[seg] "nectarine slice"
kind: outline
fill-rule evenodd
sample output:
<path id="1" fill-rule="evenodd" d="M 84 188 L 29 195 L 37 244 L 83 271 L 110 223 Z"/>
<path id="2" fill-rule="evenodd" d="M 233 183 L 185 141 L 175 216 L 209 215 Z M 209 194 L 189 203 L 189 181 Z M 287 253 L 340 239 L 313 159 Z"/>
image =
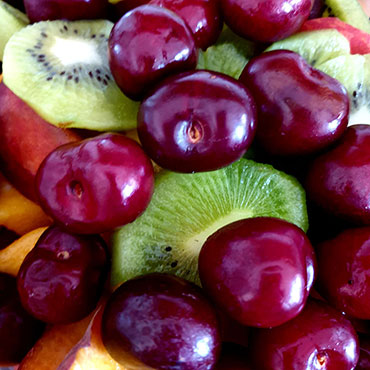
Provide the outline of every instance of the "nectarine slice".
<path id="1" fill-rule="evenodd" d="M 0 272 L 7 273 L 11 275 L 16 276 L 23 261 L 26 256 L 32 249 L 35 245 L 41 235 L 46 229 L 46 227 L 41 227 L 43 228 L 38 228 L 24 235 L 5 248 L 0 251 Z"/>
<path id="2" fill-rule="evenodd" d="M 38 205 L 26 198 L 21 194 L 0 174 L 0 225 L 4 226 L 8 229 L 13 231 L 20 235 L 24 234 L 39 227 L 51 225 L 51 220 L 42 210 Z"/>

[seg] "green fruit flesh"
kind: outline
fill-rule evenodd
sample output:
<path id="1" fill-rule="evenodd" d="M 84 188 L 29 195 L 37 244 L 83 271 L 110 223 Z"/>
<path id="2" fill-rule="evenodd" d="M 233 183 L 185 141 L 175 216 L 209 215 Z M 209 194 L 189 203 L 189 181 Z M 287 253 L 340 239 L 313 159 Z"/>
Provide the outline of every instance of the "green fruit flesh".
<path id="1" fill-rule="evenodd" d="M 351 105 L 349 120 L 349 125 L 358 124 L 370 124 L 370 54 L 365 55 L 346 55 L 335 58 L 317 66 L 317 68 L 340 81 L 346 88 L 350 99 Z"/>
<path id="2" fill-rule="evenodd" d="M 108 38 L 113 25 L 110 21 L 102 20 L 94 21 L 49 21 L 36 23 L 23 29 L 15 34 L 7 43 L 4 54 L 3 67 L 4 83 L 17 95 L 32 107 L 43 118 L 54 125 L 65 128 L 82 128 L 101 131 L 114 130 L 124 130 L 136 127 L 136 118 L 138 107 L 138 103 L 132 101 L 123 94 L 115 83 L 109 68 L 107 46 Z"/>
<path id="3" fill-rule="evenodd" d="M 336 30 L 329 29 L 331 30 L 321 30 L 306 32 L 301 32 L 273 44 L 265 50 L 268 51 L 286 49 L 296 52 L 302 56 L 307 62 L 313 66 L 316 66 L 336 57 L 342 55 L 350 55 L 350 44 L 346 37 Z"/>
<path id="4" fill-rule="evenodd" d="M 204 52 L 199 49 L 198 63 L 197 68 L 210 70 L 226 74 L 234 78 L 238 79 L 244 68 L 248 62 L 256 53 L 256 45 L 252 42 L 238 36 L 225 26 L 216 44 L 210 47 Z"/>
<path id="5" fill-rule="evenodd" d="M 244 158 L 227 167 L 216 171 L 191 174 L 183 174 L 164 171 L 158 175 L 154 194 L 150 204 L 145 213 L 132 223 L 121 228 L 114 234 L 113 251 L 112 282 L 113 286 L 139 275 L 156 271 L 175 274 L 199 284 L 197 264 L 199 252 L 206 238 L 222 227 L 234 221 L 249 217 L 268 216 L 282 218 L 295 224 L 306 231 L 308 227 L 304 190 L 294 178 L 276 170 L 272 166 L 256 163 Z"/>
<path id="6" fill-rule="evenodd" d="M 6 44 L 14 33 L 25 27 L 29 22 L 28 18 L 25 14 L 1 0 L 0 1 L 0 62 L 3 58 L 4 49 Z"/>
<path id="7" fill-rule="evenodd" d="M 324 15 L 337 17 L 343 21 L 363 31 L 370 33 L 370 22 L 368 17 L 363 10 L 360 4 L 357 0 L 324 0 L 327 8 L 324 13 Z"/>

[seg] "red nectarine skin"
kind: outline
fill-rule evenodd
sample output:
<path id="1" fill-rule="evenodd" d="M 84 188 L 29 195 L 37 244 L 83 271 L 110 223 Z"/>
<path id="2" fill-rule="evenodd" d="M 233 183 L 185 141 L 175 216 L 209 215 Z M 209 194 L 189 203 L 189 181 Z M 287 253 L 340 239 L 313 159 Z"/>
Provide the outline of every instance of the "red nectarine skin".
<path id="1" fill-rule="evenodd" d="M 24 102 L 1 82 L 0 87 L 0 165 L 3 172 L 6 176 L 22 194 L 33 200 L 37 200 L 34 188 L 34 180 L 38 167 L 46 156 L 58 146 L 81 139 L 74 132 L 53 126 L 44 120 Z"/>

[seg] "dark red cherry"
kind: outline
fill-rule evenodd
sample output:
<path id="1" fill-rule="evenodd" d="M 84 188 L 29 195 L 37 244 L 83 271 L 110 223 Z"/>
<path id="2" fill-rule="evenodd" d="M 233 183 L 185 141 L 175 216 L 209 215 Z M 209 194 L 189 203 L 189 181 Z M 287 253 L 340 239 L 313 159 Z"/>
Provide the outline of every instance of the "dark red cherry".
<path id="1" fill-rule="evenodd" d="M 321 17 L 324 10 L 325 6 L 324 0 L 314 0 L 312 8 L 309 16 L 308 19 L 320 18 Z"/>
<path id="2" fill-rule="evenodd" d="M 139 145 L 134 141 L 122 135 L 116 134 L 103 134 L 86 140 L 61 146 L 52 152 L 42 163 L 37 174 L 36 181 L 40 202 L 45 211 L 55 219 L 59 225 L 71 232 L 93 234 L 111 230 L 121 225 L 131 222 L 145 210 L 150 201 L 154 186 L 154 177 L 152 164 Z"/>
<path id="3" fill-rule="evenodd" d="M 255 329 L 250 339 L 251 346 L 249 351 L 255 368 L 259 370 L 299 370 L 307 369 L 318 370 L 354 370 L 359 357 L 359 345 L 357 335 L 349 321 L 339 312 L 322 302 L 309 300 L 304 309 L 296 318 L 282 325 L 272 329 Z"/>
<path id="4" fill-rule="evenodd" d="M 148 97 L 141 104 L 138 115 L 138 132 L 140 140 L 146 153 L 157 163 L 164 168 L 179 172 L 208 171 L 217 169 L 227 165 L 240 158 L 247 150 L 253 139 L 256 125 L 254 100 L 249 92 L 244 86 L 228 76 L 209 71 L 194 71 L 175 76 L 166 80 Z"/>
<path id="5" fill-rule="evenodd" d="M 273 42 L 285 38 L 299 30 L 301 26 L 308 17 L 310 13 L 314 0 L 220 0 L 225 23 L 236 33 L 248 39 L 261 42 Z"/>
<path id="6" fill-rule="evenodd" d="M 370 320 L 370 227 L 348 229 L 333 239 L 320 244 L 317 248 L 319 269 L 318 278 L 318 286 L 323 297 L 340 311 L 344 312 L 350 316 L 361 319 Z"/>
<path id="7" fill-rule="evenodd" d="M 266 327 L 271 327 L 283 324 L 298 315 L 305 305 L 308 294 L 307 256 L 312 262 L 313 251 L 309 241 L 302 230 L 296 226 L 280 219 L 262 217 L 241 220 L 225 226 L 208 238 L 201 250 L 199 257 L 199 274 L 203 287 L 214 301 L 234 319 L 247 326 Z"/>
<path id="8" fill-rule="evenodd" d="M 270 154 L 284 156 L 293 156 L 311 154 L 323 149 L 339 138 L 347 128 L 349 109 L 349 100 L 346 90 L 338 81 L 322 72 L 311 67 L 299 54 L 285 50 L 279 50 L 261 54 L 249 62 L 240 77 L 240 81 L 245 84 L 254 96 L 258 109 L 258 120 L 257 139 L 263 148 Z"/>
<path id="9" fill-rule="evenodd" d="M 44 324 L 29 315 L 22 306 L 17 292 L 16 279 L 9 275 L 0 272 L 0 367 L 19 363 L 36 342 L 41 335 L 44 328 Z"/>
<path id="10" fill-rule="evenodd" d="M 109 60 L 112 73 L 118 85 L 124 93 L 132 99 L 141 100 L 148 90 L 167 76 L 195 68 L 197 61 L 197 53 L 192 32 L 183 20 L 173 12 L 157 6 L 145 5 L 136 8 L 122 17 L 115 25 L 110 35 L 109 42 Z"/>
<path id="11" fill-rule="evenodd" d="M 24 0 L 26 11 L 31 23 L 48 20 L 66 19 L 69 20 L 94 19 L 101 19 L 106 18 L 108 2 L 107 0 Z"/>
<path id="12" fill-rule="evenodd" d="M 35 246 L 26 257 L 22 264 L 17 277 L 17 287 L 23 306 L 35 317 L 42 321 L 49 323 L 68 323 L 77 321 L 88 315 L 95 307 L 102 293 L 108 270 L 108 262 L 104 242 L 98 235 L 75 235 L 69 234 L 56 227 L 50 227 L 42 235 Z"/>
<path id="13" fill-rule="evenodd" d="M 369 370 L 370 368 L 370 337 L 368 336 L 360 336 L 360 354 L 358 363 L 356 367 L 356 370 Z"/>
<path id="14" fill-rule="evenodd" d="M 220 348 L 220 336 L 216 314 L 211 305 L 204 296 L 200 288 L 189 282 L 174 276 L 159 273 L 143 276 L 123 283 L 111 296 L 103 313 L 102 326 L 102 337 L 104 345 L 115 360 L 123 364 L 135 364 L 137 368 L 144 368 L 144 364 L 157 370 L 166 369 L 202 370 L 212 369 L 218 359 Z"/>
<path id="15" fill-rule="evenodd" d="M 308 196 L 320 207 L 324 209 L 329 213 L 360 225 L 370 225 L 370 152 L 370 126 L 366 125 L 354 125 L 348 127 L 344 135 L 333 149 L 319 156 L 314 160 L 309 169 L 306 181 L 306 188 Z"/>

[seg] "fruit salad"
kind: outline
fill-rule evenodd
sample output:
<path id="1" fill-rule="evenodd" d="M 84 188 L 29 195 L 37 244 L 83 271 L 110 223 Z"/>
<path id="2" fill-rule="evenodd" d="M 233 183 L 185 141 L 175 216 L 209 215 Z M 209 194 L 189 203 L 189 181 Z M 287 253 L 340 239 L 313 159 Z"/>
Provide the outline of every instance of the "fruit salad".
<path id="1" fill-rule="evenodd" d="M 359 370 L 370 369 L 370 112 L 370 0 L 0 0 L 0 368 L 10 370 L 151 370 Z"/>

